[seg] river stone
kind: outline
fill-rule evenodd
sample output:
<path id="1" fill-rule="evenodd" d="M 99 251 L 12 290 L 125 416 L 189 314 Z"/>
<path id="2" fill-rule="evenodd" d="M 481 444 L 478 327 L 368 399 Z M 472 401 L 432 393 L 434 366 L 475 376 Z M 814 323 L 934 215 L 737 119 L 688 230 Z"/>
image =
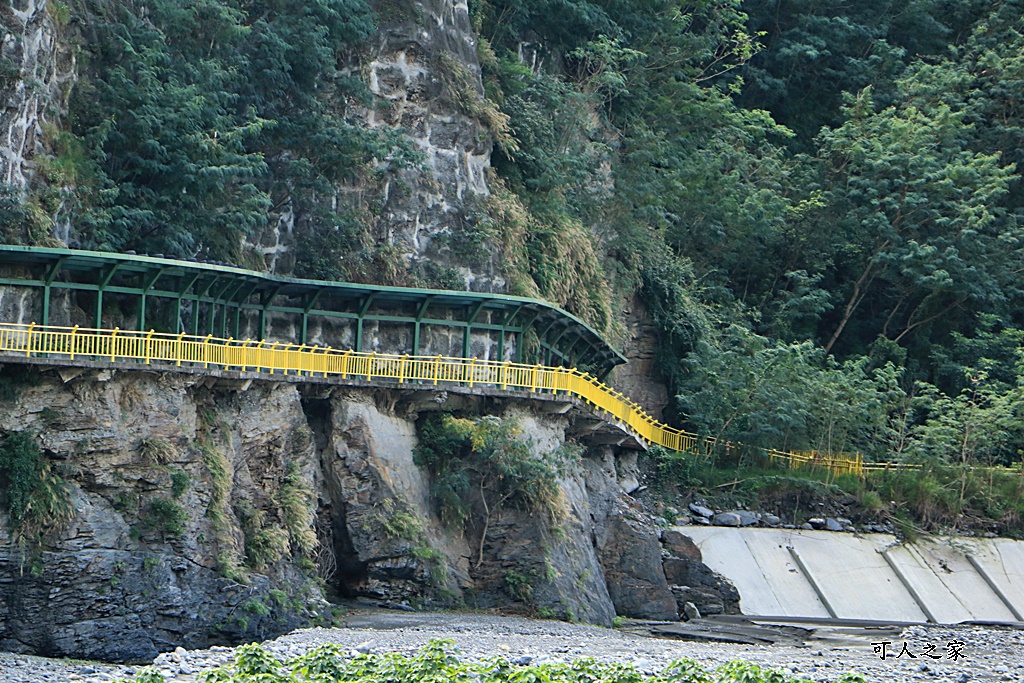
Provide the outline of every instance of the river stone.
<path id="1" fill-rule="evenodd" d="M 752 526 L 758 523 L 760 516 L 756 513 L 744 510 L 734 512 L 740 518 L 740 526 Z"/>
<path id="2" fill-rule="evenodd" d="M 843 526 L 840 522 L 833 518 L 830 517 L 825 520 L 825 528 L 830 531 L 838 532 L 839 531 L 843 531 Z"/>
<path id="3" fill-rule="evenodd" d="M 724 512 L 715 515 L 712 521 L 713 524 L 718 526 L 737 527 L 741 526 L 741 518 L 736 512 Z"/>
<path id="4" fill-rule="evenodd" d="M 704 506 L 692 503 L 688 505 L 690 511 L 696 516 L 706 518 L 710 518 L 714 516 L 714 512 L 710 509 Z"/>

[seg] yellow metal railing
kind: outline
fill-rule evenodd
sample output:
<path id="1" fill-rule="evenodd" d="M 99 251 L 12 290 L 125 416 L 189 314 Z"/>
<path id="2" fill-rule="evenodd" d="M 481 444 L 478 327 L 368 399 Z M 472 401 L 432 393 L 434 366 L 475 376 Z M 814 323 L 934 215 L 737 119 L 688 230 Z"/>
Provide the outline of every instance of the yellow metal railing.
<path id="1" fill-rule="evenodd" d="M 425 384 L 456 383 L 470 387 L 487 386 L 505 390 L 562 393 L 575 396 L 624 424 L 645 441 L 676 451 L 701 453 L 720 446 L 714 440 L 664 425 L 646 413 L 638 404 L 586 373 L 576 369 L 442 356 L 429 357 L 370 353 L 277 342 L 227 339 L 149 332 L 0 323 L 0 351 L 31 357 L 61 357 L 99 360 L 207 368 L 211 366 L 248 371 L 301 375 L 310 378 L 329 377 Z M 859 455 L 853 457 L 816 452 L 794 453 L 768 449 L 768 458 L 787 462 L 791 467 L 820 466 L 836 474 L 847 473 L 861 475 L 865 470 L 882 468 L 864 464 Z M 720 444 L 727 449 L 734 444 Z"/>

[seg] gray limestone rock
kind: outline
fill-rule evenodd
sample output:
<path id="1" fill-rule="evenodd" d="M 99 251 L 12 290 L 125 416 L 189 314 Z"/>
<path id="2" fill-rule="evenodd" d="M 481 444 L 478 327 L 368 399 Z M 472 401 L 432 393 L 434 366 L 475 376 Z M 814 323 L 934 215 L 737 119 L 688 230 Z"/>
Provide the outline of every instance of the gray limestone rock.
<path id="1" fill-rule="evenodd" d="M 744 510 L 734 512 L 740 518 L 740 526 L 752 526 L 757 524 L 761 518 L 760 514 Z"/>
<path id="2" fill-rule="evenodd" d="M 662 531 L 661 539 L 662 543 L 665 548 L 669 550 L 672 555 L 679 558 L 694 559 L 698 561 L 702 561 L 701 551 L 691 538 L 678 531 L 671 529 Z"/>
<path id="3" fill-rule="evenodd" d="M 740 515 L 734 512 L 723 512 L 715 515 L 712 521 L 713 524 L 718 526 L 737 527 L 741 526 L 742 521 Z"/>
<path id="4" fill-rule="evenodd" d="M 280 510 L 275 501 L 291 462 L 296 476 L 310 491 L 314 489 L 314 452 L 295 386 L 266 383 L 244 394 L 205 388 L 204 378 L 170 374 L 115 372 L 99 383 L 93 370 L 64 381 L 55 373 L 43 373 L 35 384 L 23 388 L 18 401 L 0 404 L 0 419 L 8 428 L 34 431 L 49 457 L 59 461 L 72 496 L 74 519 L 49 531 L 40 547 L 29 550 L 35 570 L 24 572 L 25 557 L 7 536 L 8 522 L 0 518 L 0 644 L 1 648 L 71 657 L 136 662 L 151 661 L 157 652 L 179 644 L 192 647 L 266 637 L 306 624 L 320 591 L 289 556 L 250 574 L 246 587 L 225 576 L 220 563 L 242 561 L 245 539 L 238 513 L 279 524 Z M 223 498 L 215 525 L 211 511 L 214 481 L 211 462 L 219 469 Z M 156 510 L 170 510 L 181 516 L 175 528 L 156 517 Z M 271 611 L 254 608 L 243 621 L 235 618 L 244 605 L 255 600 Z M 184 489 L 173 489 L 174 475 L 187 483 Z M 283 591 L 284 601 L 271 599 L 270 589 Z M 308 500 L 308 524 L 313 524 L 312 500 Z"/>
<path id="5" fill-rule="evenodd" d="M 695 515 L 706 518 L 710 518 L 714 516 L 714 512 L 710 509 L 704 506 L 692 503 L 688 505 L 690 511 Z"/>
<path id="6" fill-rule="evenodd" d="M 599 477 L 589 476 L 587 483 L 593 512 L 597 523 L 595 527 L 595 546 L 604 574 L 610 596 L 616 613 L 627 617 L 674 620 L 678 618 L 677 605 L 666 580 L 662 564 L 662 548 L 657 529 L 634 501 L 618 496 L 608 496 L 609 485 L 601 486 Z"/>

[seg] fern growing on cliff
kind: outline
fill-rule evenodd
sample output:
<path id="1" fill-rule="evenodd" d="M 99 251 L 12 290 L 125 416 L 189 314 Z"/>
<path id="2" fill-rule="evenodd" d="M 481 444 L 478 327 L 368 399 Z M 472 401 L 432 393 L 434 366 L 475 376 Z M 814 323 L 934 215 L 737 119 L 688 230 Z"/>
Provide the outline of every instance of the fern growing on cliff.
<path id="1" fill-rule="evenodd" d="M 304 556 L 308 556 L 317 548 L 318 540 L 315 530 L 315 512 L 316 498 L 312 490 L 306 482 L 298 465 L 294 462 L 288 464 L 278 498 L 286 530 L 293 550 Z"/>
<path id="2" fill-rule="evenodd" d="M 67 484 L 53 469 L 39 448 L 32 433 L 23 431 L 10 432 L 0 446 L 0 494 L 12 533 L 23 538 L 36 541 L 45 529 L 70 519 L 74 513 Z"/>

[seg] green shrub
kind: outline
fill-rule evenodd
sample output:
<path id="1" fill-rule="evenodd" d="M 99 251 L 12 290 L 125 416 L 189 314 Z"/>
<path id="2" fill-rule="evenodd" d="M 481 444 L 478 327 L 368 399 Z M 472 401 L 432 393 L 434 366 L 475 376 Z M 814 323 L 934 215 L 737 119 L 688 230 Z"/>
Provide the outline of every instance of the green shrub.
<path id="1" fill-rule="evenodd" d="M 505 572 L 503 576 L 504 588 L 513 599 L 523 602 L 528 603 L 533 599 L 533 587 L 528 577 L 514 570 L 510 569 Z"/>
<path id="2" fill-rule="evenodd" d="M 396 510 L 388 514 L 383 516 L 381 523 L 386 537 L 393 539 L 417 540 L 423 532 L 423 522 L 416 515 L 404 510 Z"/>
<path id="3" fill-rule="evenodd" d="M 289 553 L 289 537 L 287 532 L 276 524 L 266 524 L 264 512 L 255 508 L 249 501 L 243 501 L 235 506 L 240 521 L 245 542 L 245 564 L 255 569 L 260 569 L 272 564 Z"/>
<path id="4" fill-rule="evenodd" d="M 188 474 L 179 470 L 171 472 L 171 487 L 173 498 L 179 498 L 188 490 L 190 483 L 190 478 Z"/>
<path id="5" fill-rule="evenodd" d="M 261 599 L 253 599 L 246 602 L 241 605 L 242 609 L 247 613 L 256 616 L 268 616 L 272 611 Z"/>
<path id="6" fill-rule="evenodd" d="M 156 498 L 147 505 L 144 521 L 150 526 L 159 530 L 162 535 L 173 538 L 181 536 L 184 532 L 188 517 L 183 507 L 168 499 Z"/>
<path id="7" fill-rule="evenodd" d="M 51 465 L 37 446 L 34 436 L 28 432 L 10 432 L 0 446 L 0 495 L 8 515 L 12 533 L 22 535 L 37 539 L 44 529 L 70 519 L 74 515 L 67 483 L 52 470 Z"/>

